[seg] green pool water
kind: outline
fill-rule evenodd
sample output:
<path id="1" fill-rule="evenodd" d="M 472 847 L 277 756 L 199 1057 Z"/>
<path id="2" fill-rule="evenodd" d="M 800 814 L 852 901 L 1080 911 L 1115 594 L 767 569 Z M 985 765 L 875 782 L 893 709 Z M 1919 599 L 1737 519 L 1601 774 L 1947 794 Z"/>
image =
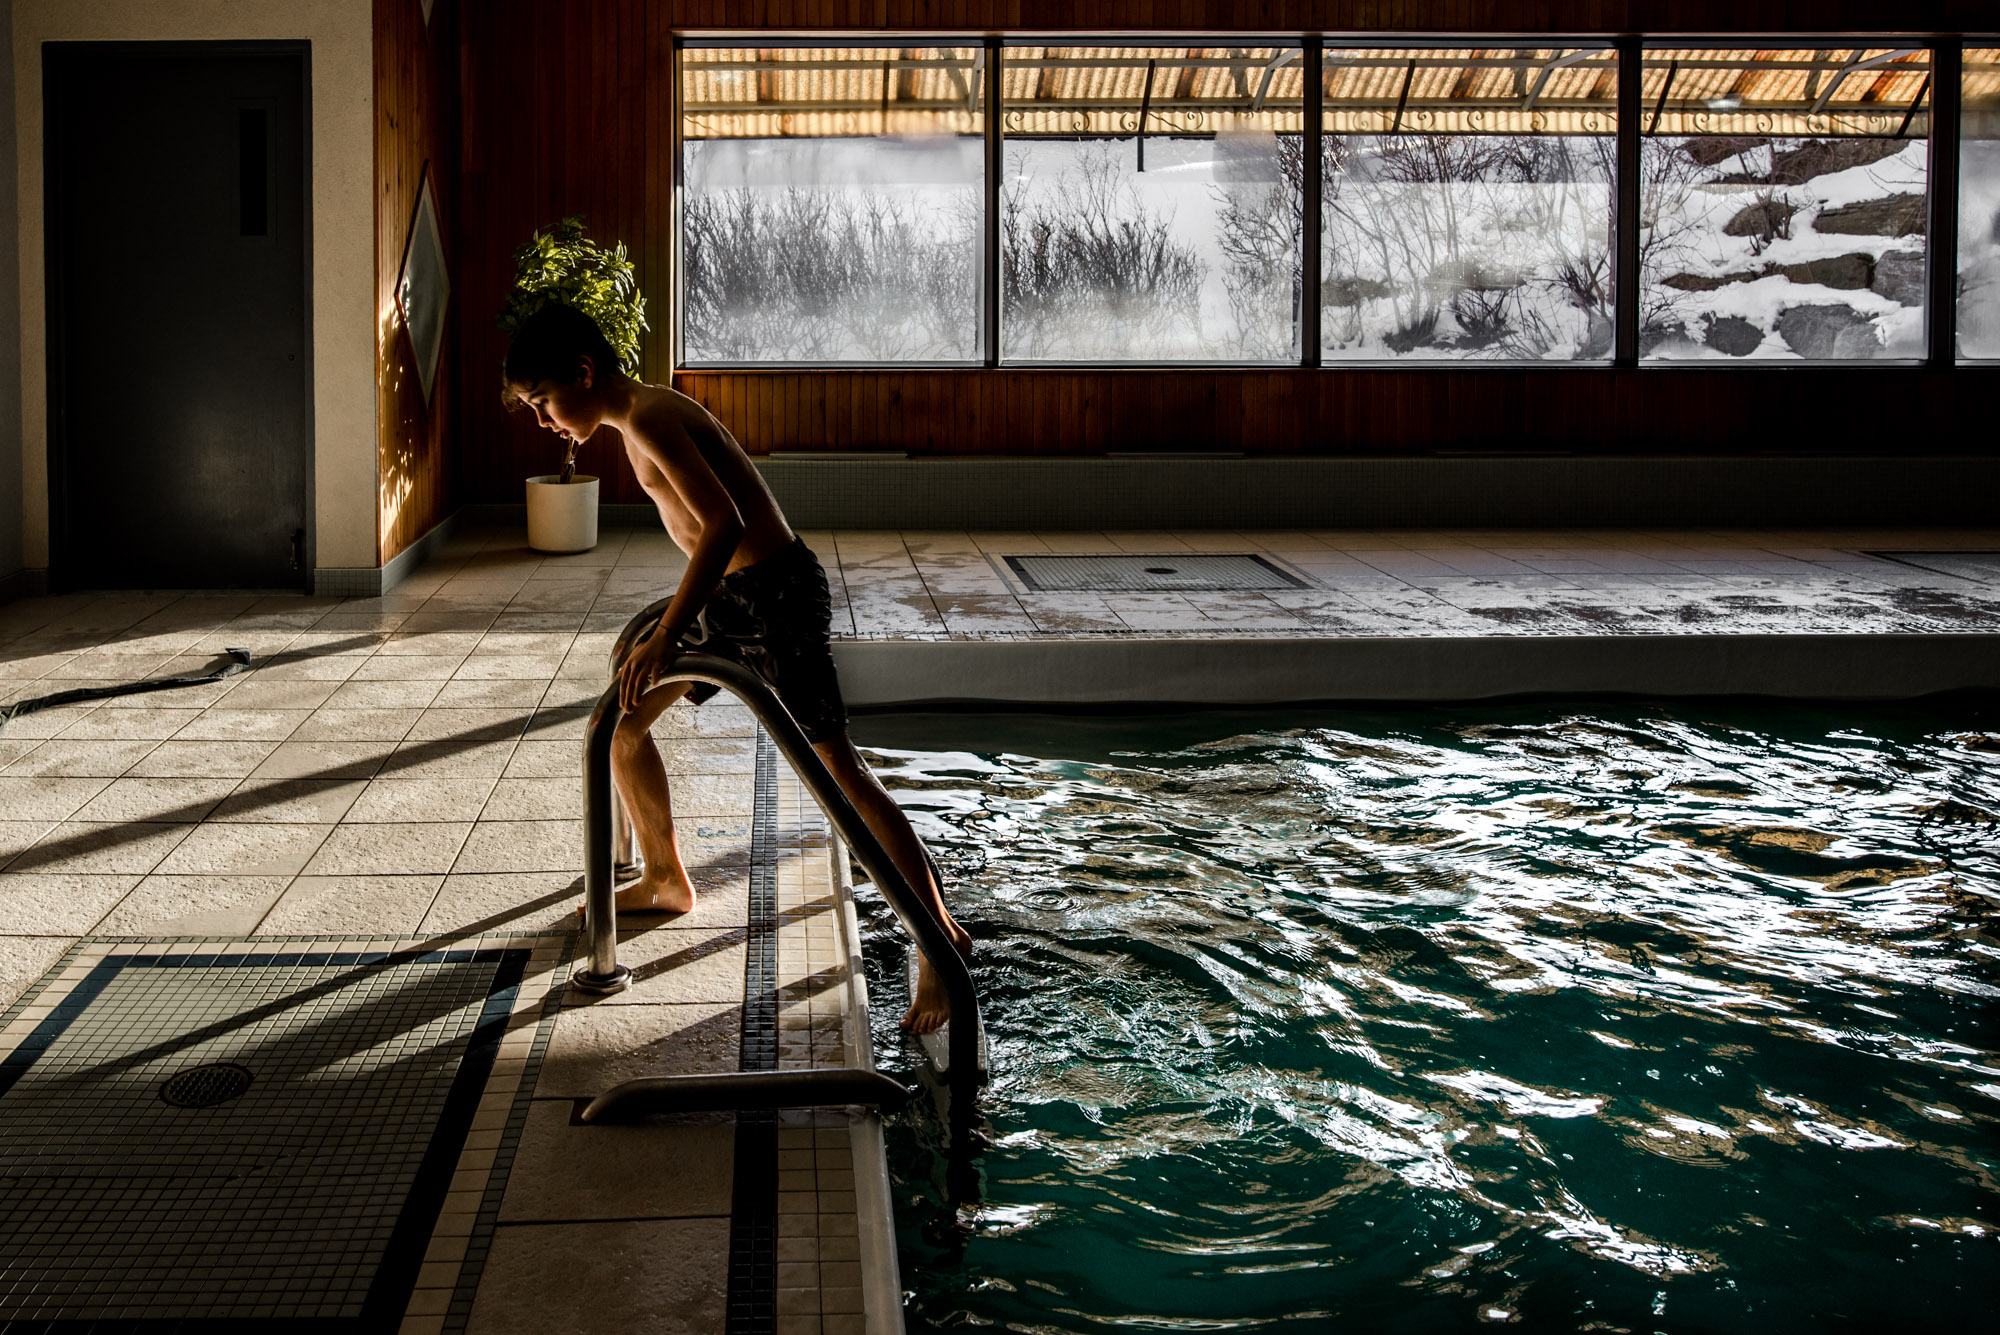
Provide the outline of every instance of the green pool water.
<path id="1" fill-rule="evenodd" d="M 1508 1322 L 1539 1330 L 1668 1331 L 1963 1330 L 1985 1328 L 2000 1300 L 2000 933 L 2000 707 L 1979 696 L 1911 706 L 1553 703 L 1373 712 L 1214 713 L 1105 720 L 1038 716 L 896 715 L 859 719 L 855 734 L 946 867 L 955 908 L 974 934 L 993 1068 L 976 1188 L 956 1198 L 934 1118 L 903 1115 L 888 1132 L 909 1327 L 1047 1332 L 1261 1330 L 1431 1331 Z M 917 1055 L 894 1034 L 903 966 L 887 909 L 863 889 L 880 1061 L 911 1069 Z"/>

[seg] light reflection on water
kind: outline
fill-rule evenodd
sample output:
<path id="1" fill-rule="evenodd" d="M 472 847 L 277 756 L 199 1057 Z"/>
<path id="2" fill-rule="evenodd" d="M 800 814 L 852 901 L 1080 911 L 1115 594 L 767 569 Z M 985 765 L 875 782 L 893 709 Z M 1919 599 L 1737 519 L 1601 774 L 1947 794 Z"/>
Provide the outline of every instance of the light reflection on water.
<path id="1" fill-rule="evenodd" d="M 955 1210 L 944 1201 L 934 1126 L 892 1124 L 891 1155 L 912 1328 L 985 1323 L 1020 1331 L 1319 1329 L 1361 1321 L 1420 1331 L 1511 1320 L 1557 1330 L 1800 1329 L 1977 1321 L 2000 1299 L 1996 912 L 2000 912 L 2000 711 L 1982 698 L 1904 707 L 1558 704 L 1283 716 L 1220 714 L 1109 721 L 904 715 L 860 720 L 855 732 L 948 871 L 955 908 L 974 933 L 994 1070 L 980 1198 Z M 879 921 L 870 938 L 876 996 L 896 995 L 895 934 Z M 876 1006 L 882 1061 L 900 1059 L 887 1003 Z"/>

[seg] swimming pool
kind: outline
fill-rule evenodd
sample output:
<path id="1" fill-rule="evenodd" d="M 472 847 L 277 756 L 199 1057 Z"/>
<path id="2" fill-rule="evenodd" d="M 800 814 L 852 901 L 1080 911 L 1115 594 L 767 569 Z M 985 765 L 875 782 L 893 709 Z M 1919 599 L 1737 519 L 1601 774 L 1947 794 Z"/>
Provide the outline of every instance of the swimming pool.
<path id="1" fill-rule="evenodd" d="M 1447 1329 L 1507 1321 L 1541 1329 L 1772 1331 L 1984 1325 L 2000 1295 L 2000 1044 L 2000 708 L 1982 696 L 1911 706 L 1815 707 L 1746 702 L 1525 704 L 1370 712 L 1215 713 L 1101 720 L 1039 716 L 891 715 L 858 719 L 855 734 L 954 879 L 953 905 L 973 933 L 994 1066 L 976 1199 L 947 1201 L 938 1127 L 907 1115 L 891 1125 L 889 1144 L 910 1328 L 987 1326 L 1017 1331 Z M 900 951 L 880 900 L 861 892 L 875 996 L 901 996 Z M 882 1064 L 912 1066 L 887 1004 L 874 1008 Z"/>

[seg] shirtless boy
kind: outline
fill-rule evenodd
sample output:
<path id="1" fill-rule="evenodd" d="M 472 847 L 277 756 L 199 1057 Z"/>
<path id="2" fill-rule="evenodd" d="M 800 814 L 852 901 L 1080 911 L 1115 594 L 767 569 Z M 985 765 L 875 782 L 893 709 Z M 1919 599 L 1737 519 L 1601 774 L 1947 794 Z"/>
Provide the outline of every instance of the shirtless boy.
<path id="1" fill-rule="evenodd" d="M 766 484 L 726 428 L 695 401 L 669 388 L 641 383 L 624 375 L 596 323 L 572 306 L 551 303 L 517 329 L 505 362 L 505 395 L 510 406 L 531 408 L 540 424 L 566 440 L 583 441 L 606 425 L 618 431 L 633 469 L 689 563 L 656 630 L 630 651 L 618 682 L 624 716 L 613 739 L 613 774 L 643 853 L 645 874 L 616 894 L 620 911 L 685 913 L 697 899 L 677 846 L 666 771 L 650 738 L 650 727 L 683 694 L 698 703 L 715 689 L 678 683 L 652 688 L 653 677 L 683 643 L 746 664 L 771 684 L 832 774 L 903 875 L 923 895 L 961 954 L 970 954 L 970 938 L 946 910 L 920 841 L 899 807 L 872 774 L 850 741 L 829 643 L 830 594 L 818 559 L 790 529 Z M 937 1030 L 949 1016 L 943 987 L 926 961 L 903 1028 L 920 1034 Z"/>

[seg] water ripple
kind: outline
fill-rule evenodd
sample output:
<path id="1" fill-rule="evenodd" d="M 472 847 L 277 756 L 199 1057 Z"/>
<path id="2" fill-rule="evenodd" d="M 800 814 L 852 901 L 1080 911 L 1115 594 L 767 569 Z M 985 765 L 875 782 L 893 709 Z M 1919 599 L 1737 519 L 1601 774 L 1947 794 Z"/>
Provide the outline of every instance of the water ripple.
<path id="1" fill-rule="evenodd" d="M 2000 981 L 2000 741 L 1990 700 L 1901 707 L 1589 706 L 1104 721 L 904 715 L 861 722 L 871 759 L 938 854 L 975 936 L 994 1067 L 980 1198 L 945 1202 L 929 1133 L 906 1120 L 891 1132 L 914 1326 L 997 1325 L 1019 1331 L 1326 1329 L 1335 1319 L 1423 1331 L 1511 1321 L 1551 1328 L 1777 1330 L 1969 1322 L 1995 1303 L 2000 1057 L 1993 1020 Z M 876 988 L 901 975 L 891 932 L 870 931 Z"/>

